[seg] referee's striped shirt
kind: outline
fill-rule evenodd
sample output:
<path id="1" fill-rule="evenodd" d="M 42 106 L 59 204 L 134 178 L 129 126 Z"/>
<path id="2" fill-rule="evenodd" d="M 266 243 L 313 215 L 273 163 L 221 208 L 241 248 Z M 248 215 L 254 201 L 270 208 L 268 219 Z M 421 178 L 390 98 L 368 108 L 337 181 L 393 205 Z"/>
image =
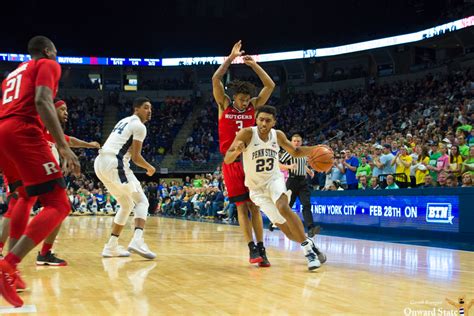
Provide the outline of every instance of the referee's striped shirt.
<path id="1" fill-rule="evenodd" d="M 286 165 L 297 164 L 297 168 L 294 170 L 289 170 L 289 175 L 290 177 L 299 176 L 306 176 L 306 171 L 305 167 L 307 166 L 307 157 L 302 157 L 296 158 L 292 156 L 287 152 L 285 151 L 281 157 L 280 158 L 279 162 Z"/>

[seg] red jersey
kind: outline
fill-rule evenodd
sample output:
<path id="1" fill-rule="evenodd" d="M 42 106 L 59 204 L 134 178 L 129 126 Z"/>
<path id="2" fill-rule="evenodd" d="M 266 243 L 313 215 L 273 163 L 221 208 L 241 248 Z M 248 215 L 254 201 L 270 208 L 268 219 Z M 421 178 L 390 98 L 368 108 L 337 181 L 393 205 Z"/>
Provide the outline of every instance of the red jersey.
<path id="1" fill-rule="evenodd" d="M 37 60 L 32 60 L 20 64 L 17 69 L 10 73 L 2 83 L 2 93 L 3 91 L 2 103 L 0 106 L 0 120 L 10 117 L 20 117 L 31 118 L 39 121 L 39 117 L 36 110 L 35 99 L 35 89 L 39 86 L 45 86 L 50 88 L 55 98 L 58 88 L 58 84 L 61 74 L 61 69 L 59 64 L 53 60 L 44 58 Z"/>
<path id="2" fill-rule="evenodd" d="M 221 154 L 224 156 L 234 140 L 237 133 L 240 129 L 247 127 L 251 127 L 255 125 L 255 110 L 254 105 L 250 104 L 245 111 L 240 111 L 235 108 L 231 103 L 224 111 L 219 121 L 218 126 L 220 149 Z"/>

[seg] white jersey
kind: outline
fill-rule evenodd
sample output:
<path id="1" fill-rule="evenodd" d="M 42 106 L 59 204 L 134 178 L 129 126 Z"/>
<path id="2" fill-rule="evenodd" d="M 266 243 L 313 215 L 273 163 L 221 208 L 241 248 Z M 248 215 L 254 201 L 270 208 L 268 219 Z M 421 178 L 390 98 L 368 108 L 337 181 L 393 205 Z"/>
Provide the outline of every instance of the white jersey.
<path id="1" fill-rule="evenodd" d="M 279 167 L 279 158 L 278 154 L 280 149 L 277 139 L 277 133 L 275 129 L 271 129 L 267 143 L 263 141 L 259 138 L 257 127 L 251 127 L 252 131 L 252 139 L 243 152 L 243 163 L 245 175 L 245 184 L 249 189 L 262 187 L 268 184 L 272 180 L 282 177 Z"/>
<path id="2" fill-rule="evenodd" d="M 132 144 L 133 140 L 137 140 L 143 142 L 146 136 L 147 132 L 145 125 L 141 121 L 138 116 L 132 115 L 121 120 L 117 123 L 109 136 L 100 152 L 101 153 L 113 154 L 126 165 L 127 167 L 131 156 L 129 150 Z"/>

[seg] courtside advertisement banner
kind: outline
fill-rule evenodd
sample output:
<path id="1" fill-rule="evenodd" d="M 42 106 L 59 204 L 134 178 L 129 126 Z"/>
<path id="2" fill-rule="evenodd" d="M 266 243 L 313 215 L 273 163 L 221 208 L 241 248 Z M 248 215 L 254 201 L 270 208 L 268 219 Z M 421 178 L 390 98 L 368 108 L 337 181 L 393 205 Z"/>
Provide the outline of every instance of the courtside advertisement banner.
<path id="1" fill-rule="evenodd" d="M 434 195 L 424 196 L 348 196 L 320 197 L 312 195 L 311 198 L 311 209 L 315 223 L 321 223 L 381 227 L 398 228 L 418 230 L 452 232 L 459 232 L 459 196 L 453 196 Z M 301 205 L 298 198 L 293 208 L 302 218 Z"/>

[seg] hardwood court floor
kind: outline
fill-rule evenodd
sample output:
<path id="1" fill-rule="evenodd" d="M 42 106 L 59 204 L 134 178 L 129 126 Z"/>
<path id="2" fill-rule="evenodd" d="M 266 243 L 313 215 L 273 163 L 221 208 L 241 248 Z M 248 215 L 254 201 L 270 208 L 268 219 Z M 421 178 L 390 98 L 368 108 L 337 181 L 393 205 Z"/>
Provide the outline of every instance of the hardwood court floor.
<path id="1" fill-rule="evenodd" d="M 153 217 L 148 220 L 145 236 L 148 244 L 159 255 L 155 261 L 148 261 L 136 255 L 126 258 L 103 259 L 100 255 L 104 242 L 108 239 L 112 217 L 70 217 L 65 221 L 55 249 L 58 254 L 70 263 L 67 267 L 38 267 L 34 265 L 35 255 L 30 254 L 20 266 L 30 290 L 22 294 L 26 307 L 17 311 L 37 310 L 30 315 L 172 315 L 180 314 L 253 315 L 338 315 L 409 315 L 417 311 L 441 309 L 454 312 L 445 301 L 446 296 L 454 300 L 460 295 L 466 295 L 468 300 L 474 299 L 474 252 L 470 252 L 325 236 L 318 236 L 317 243 L 327 253 L 328 263 L 315 272 L 308 272 L 300 246 L 287 240 L 279 231 L 265 231 L 267 250 L 272 268 L 259 268 L 247 263 L 247 248 L 237 226 L 223 225 Z M 126 246 L 133 232 L 128 225 L 121 239 L 121 244 Z M 0 298 L 0 313 L 10 313 L 6 302 Z"/>

